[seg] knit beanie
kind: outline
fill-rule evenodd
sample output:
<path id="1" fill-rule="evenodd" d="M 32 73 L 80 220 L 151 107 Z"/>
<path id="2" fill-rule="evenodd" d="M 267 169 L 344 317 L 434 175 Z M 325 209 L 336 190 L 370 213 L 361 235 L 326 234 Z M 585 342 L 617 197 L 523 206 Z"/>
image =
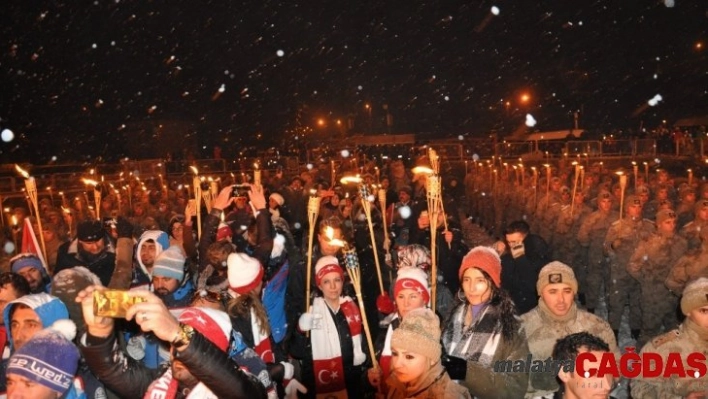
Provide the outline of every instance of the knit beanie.
<path id="1" fill-rule="evenodd" d="M 216 233 L 216 241 L 220 241 L 225 240 L 231 241 L 232 240 L 233 232 L 229 226 L 225 223 L 224 222 L 220 222 Z"/>
<path id="2" fill-rule="evenodd" d="M 684 315 L 688 316 L 691 311 L 708 305 L 708 278 L 704 277 L 700 277 L 691 281 L 685 286 L 681 300 L 681 310 Z"/>
<path id="3" fill-rule="evenodd" d="M 278 203 L 279 206 L 283 206 L 285 202 L 285 200 L 283 196 L 281 194 L 277 193 L 272 193 L 269 198 L 270 198 L 274 200 Z"/>
<path id="4" fill-rule="evenodd" d="M 491 248 L 483 246 L 477 246 L 468 252 L 462 260 L 459 270 L 459 278 L 461 281 L 465 271 L 470 268 L 477 268 L 487 273 L 498 288 L 501 286 L 501 260 L 497 252 Z"/>
<path id="5" fill-rule="evenodd" d="M 428 282 L 428 276 L 424 270 L 414 267 L 404 267 L 398 269 L 396 281 L 394 287 L 394 299 L 402 289 L 412 289 L 418 291 L 423 297 L 425 303 L 428 303 L 430 299 L 430 290 Z"/>
<path id="6" fill-rule="evenodd" d="M 657 213 L 656 218 L 656 224 L 658 225 L 664 222 L 665 220 L 670 219 L 676 219 L 676 214 L 673 210 L 669 209 L 662 209 Z"/>
<path id="7" fill-rule="evenodd" d="M 94 221 L 84 221 L 80 223 L 77 227 L 77 237 L 80 241 L 89 242 L 94 242 L 99 240 L 105 237 L 106 233 L 101 222 L 93 220 Z"/>
<path id="8" fill-rule="evenodd" d="M 399 327 L 392 332 L 391 339 L 391 347 L 399 350 L 403 350 L 422 355 L 434 361 L 438 361 L 441 356 L 441 347 L 440 343 L 441 333 L 438 317 L 429 308 L 418 308 L 410 311 L 401 321 Z"/>
<path id="9" fill-rule="evenodd" d="M 229 317 L 225 312 L 215 309 L 200 307 L 191 307 L 184 310 L 180 315 L 178 319 L 181 323 L 191 326 L 216 346 L 226 353 L 231 335 L 232 325 Z"/>
<path id="10" fill-rule="evenodd" d="M 44 267 L 41 261 L 35 254 L 31 253 L 24 253 L 17 255 L 10 260 L 11 270 L 14 273 L 19 273 L 19 271 L 27 267 L 30 267 L 38 270 L 42 273 L 44 273 Z"/>
<path id="11" fill-rule="evenodd" d="M 153 276 L 160 276 L 169 278 L 173 278 L 180 281 L 184 278 L 184 269 L 186 258 L 179 246 L 171 246 L 160 254 L 155 260 L 152 272 Z"/>
<path id="12" fill-rule="evenodd" d="M 264 272 L 263 268 L 258 260 L 243 253 L 230 253 L 227 259 L 227 272 L 229 287 L 237 293 L 243 295 L 248 293 L 254 289 L 262 280 Z"/>
<path id="13" fill-rule="evenodd" d="M 344 272 L 339 263 L 337 258 L 333 256 L 322 256 L 317 262 L 315 266 L 315 283 L 318 287 L 325 275 L 331 272 L 335 272 L 339 274 L 343 279 Z"/>
<path id="14" fill-rule="evenodd" d="M 577 294 L 578 288 L 578 283 L 573 270 L 567 265 L 558 261 L 553 261 L 544 266 L 540 271 L 536 286 L 539 297 L 545 287 L 550 284 L 560 284 L 558 283 L 566 284 L 570 286 L 574 294 Z"/>
<path id="15" fill-rule="evenodd" d="M 11 356 L 7 368 L 7 374 L 13 374 L 21 376 L 61 394 L 66 393 L 71 387 L 79 366 L 80 353 L 77 348 L 71 341 L 76 335 L 76 326 L 69 320 L 59 320 L 49 327 L 36 333 L 30 340 Z"/>

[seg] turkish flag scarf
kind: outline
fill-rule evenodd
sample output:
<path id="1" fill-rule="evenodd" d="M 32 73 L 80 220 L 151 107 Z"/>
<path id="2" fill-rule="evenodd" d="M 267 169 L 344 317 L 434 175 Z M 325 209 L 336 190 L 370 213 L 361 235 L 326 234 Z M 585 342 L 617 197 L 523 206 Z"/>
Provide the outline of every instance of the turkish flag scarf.
<path id="1" fill-rule="evenodd" d="M 315 379 L 317 397 L 322 398 L 326 397 L 347 398 L 344 370 L 341 354 L 341 346 L 338 331 L 334 320 L 324 299 L 320 298 L 314 298 L 312 308 L 312 312 L 323 316 L 322 328 L 310 330 L 313 359 L 313 367 Z M 354 353 L 361 353 L 362 323 L 361 314 L 356 304 L 348 297 L 340 297 L 340 310 L 344 315 L 348 323 L 354 347 Z"/>

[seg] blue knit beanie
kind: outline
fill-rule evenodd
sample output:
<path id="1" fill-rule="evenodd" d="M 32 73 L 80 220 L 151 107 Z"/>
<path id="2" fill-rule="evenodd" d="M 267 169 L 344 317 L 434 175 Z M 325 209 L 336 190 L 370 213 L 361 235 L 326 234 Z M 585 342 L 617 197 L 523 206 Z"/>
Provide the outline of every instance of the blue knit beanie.
<path id="1" fill-rule="evenodd" d="M 17 273 L 26 267 L 31 267 L 36 269 L 43 273 L 44 273 L 44 267 L 41 261 L 35 254 L 29 253 L 25 253 L 15 256 L 11 261 L 11 270 L 13 273 Z"/>
<path id="2" fill-rule="evenodd" d="M 172 246 L 159 254 L 155 261 L 152 272 L 153 276 L 159 276 L 177 279 L 180 282 L 184 276 L 184 267 L 186 258 L 178 246 Z"/>
<path id="3" fill-rule="evenodd" d="M 76 336 L 76 326 L 69 320 L 61 320 L 56 322 L 52 326 L 38 332 L 10 358 L 7 368 L 7 374 L 16 374 L 35 382 L 63 395 L 71 388 L 78 369 L 80 354 L 77 348 L 71 341 Z"/>

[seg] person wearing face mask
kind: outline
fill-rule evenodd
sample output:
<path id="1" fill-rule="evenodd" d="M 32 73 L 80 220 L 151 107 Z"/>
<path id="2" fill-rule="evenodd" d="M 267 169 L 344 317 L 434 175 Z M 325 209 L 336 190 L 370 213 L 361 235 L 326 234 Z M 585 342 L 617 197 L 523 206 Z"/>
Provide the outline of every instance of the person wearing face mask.
<path id="1" fill-rule="evenodd" d="M 665 365 L 670 363 L 667 359 L 670 354 L 678 353 L 687 355 L 693 353 L 708 353 L 708 278 L 702 277 L 689 282 L 683 292 L 680 304 L 681 311 L 686 318 L 677 329 L 667 332 L 654 338 L 642 348 L 640 356 L 644 353 L 657 353 L 661 356 Z M 708 374 L 697 376 L 689 373 L 683 378 L 674 377 L 670 378 L 645 378 L 641 376 L 632 380 L 631 384 L 632 396 L 638 398 L 687 398 L 691 399 L 704 398 L 708 384 Z"/>
<path id="2" fill-rule="evenodd" d="M 514 302 L 518 314 L 523 314 L 537 306 L 538 300 L 535 285 L 540 269 L 550 261 L 549 248 L 544 239 L 537 235 L 530 233 L 528 224 L 524 221 L 516 221 L 509 224 L 504 231 L 506 242 L 505 248 L 501 255 L 502 266 L 501 281 L 501 287 L 509 293 Z"/>
<path id="3" fill-rule="evenodd" d="M 556 341 L 572 333 L 587 332 L 602 339 L 609 344 L 609 350 L 619 355 L 615 337 L 608 323 L 595 315 L 578 308 L 575 302 L 578 286 L 573 270 L 568 266 L 555 260 L 542 268 L 536 283 L 537 292 L 540 297 L 537 307 L 521 316 L 522 326 L 526 332 L 530 352 L 534 359 L 543 361 L 551 357 Z M 549 373 L 531 373 L 529 383 L 529 388 L 525 398 L 539 398 L 546 397 L 559 389 L 555 374 Z"/>
<path id="4" fill-rule="evenodd" d="M 642 345 L 661 332 L 662 325 L 668 330 L 673 329 L 677 323 L 676 310 L 678 299 L 677 295 L 669 291 L 664 284 L 671 268 L 687 250 L 687 244 L 685 239 L 676 234 L 676 226 L 677 216 L 674 211 L 667 209 L 658 212 L 656 218 L 656 232 L 647 239 L 639 243 L 631 258 L 627 267 L 627 272 L 641 283 L 641 299 L 640 303 L 642 316 L 641 331 L 638 343 Z"/>
<path id="5" fill-rule="evenodd" d="M 454 309 L 445 326 L 442 340 L 447 356 L 464 361 L 463 376 L 458 369 L 455 376 L 448 368 L 451 377 L 465 379 L 462 383 L 473 397 L 484 399 L 517 399 L 523 397 L 527 389 L 529 376 L 527 372 L 517 372 L 495 371 L 494 366 L 497 361 L 514 361 L 527 358 L 529 350 L 524 331 L 515 315 L 514 303 L 506 292 L 501 289 L 501 261 L 495 249 L 485 247 L 475 247 L 464 257 L 459 272 L 462 288 L 461 303 Z"/>
<path id="6" fill-rule="evenodd" d="M 409 312 L 406 318 L 393 333 L 391 338 L 392 356 L 392 372 L 386 383 L 388 390 L 387 399 L 394 399 L 413 398 L 417 399 L 430 398 L 447 398 L 451 399 L 466 398 L 471 398 L 470 393 L 463 387 L 452 381 L 446 371 L 441 364 L 441 349 L 440 340 L 441 332 L 438 318 L 430 309 L 420 308 Z"/>

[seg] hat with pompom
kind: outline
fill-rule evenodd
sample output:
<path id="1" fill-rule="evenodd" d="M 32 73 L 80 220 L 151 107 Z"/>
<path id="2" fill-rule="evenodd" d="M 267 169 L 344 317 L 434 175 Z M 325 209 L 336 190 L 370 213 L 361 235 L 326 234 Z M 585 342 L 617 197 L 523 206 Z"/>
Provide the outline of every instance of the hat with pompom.
<path id="1" fill-rule="evenodd" d="M 71 388 L 79 366 L 80 354 L 77 348 L 71 341 L 76 335 L 76 326 L 71 320 L 63 319 L 57 321 L 49 327 L 36 333 L 31 339 L 11 356 L 7 368 L 7 375 L 15 374 L 21 376 L 50 389 L 62 395 Z"/>

